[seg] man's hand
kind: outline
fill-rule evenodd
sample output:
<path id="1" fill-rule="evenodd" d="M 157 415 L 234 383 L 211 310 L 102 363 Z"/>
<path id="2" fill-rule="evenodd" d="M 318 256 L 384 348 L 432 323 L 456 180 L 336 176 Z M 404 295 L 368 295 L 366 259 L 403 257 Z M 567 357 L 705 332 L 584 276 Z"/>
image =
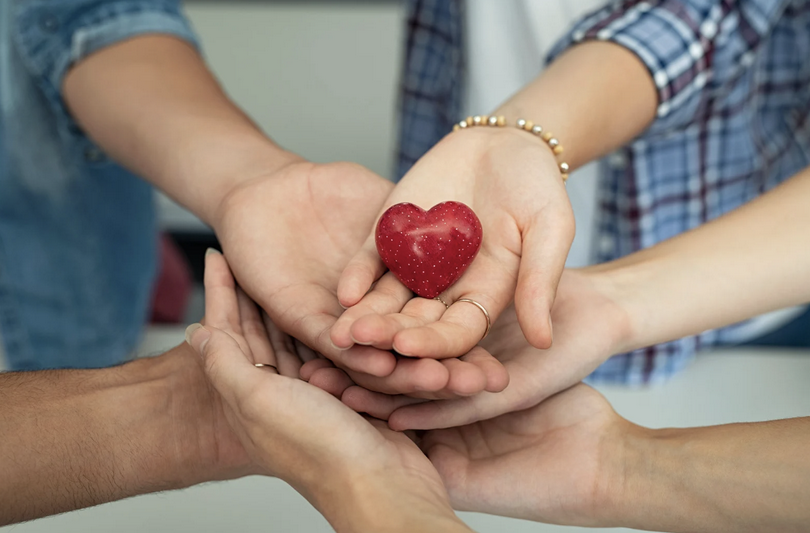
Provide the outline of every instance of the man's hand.
<path id="1" fill-rule="evenodd" d="M 277 374 L 272 367 L 256 368 L 255 362 L 290 368 L 279 359 L 294 357 L 290 352 L 279 348 L 281 339 L 270 320 L 262 320 L 256 305 L 236 286 L 223 254 L 209 253 L 206 258 L 206 326 L 191 326 L 187 333 L 190 342 L 203 357 L 206 374 L 222 399 L 228 421 L 254 462 L 264 473 L 284 479 L 311 501 L 339 531 L 385 530 L 390 531 L 468 531 L 453 514 L 446 492 L 437 473 L 428 460 L 408 437 L 390 430 L 382 423 L 370 423 L 322 390 L 297 379 Z"/>
<path id="2" fill-rule="evenodd" d="M 550 347 L 552 335 L 549 315 L 574 232 L 573 214 L 554 155 L 541 139 L 513 128 L 482 127 L 459 131 L 445 138 L 413 167 L 384 202 L 383 209 L 400 202 L 410 202 L 427 209 L 441 202 L 451 200 L 465 203 L 475 211 L 483 225 L 483 242 L 481 251 L 461 279 L 443 293 L 442 299 L 450 305 L 448 310 L 441 302 L 414 297 L 408 290 L 397 290 L 382 282 L 365 294 L 385 270 L 376 251 L 373 228 L 362 249 L 352 260 L 341 278 L 338 293 L 342 304 L 350 308 L 334 328 L 331 339 L 338 347 L 349 348 L 354 344 L 371 345 L 409 356 L 439 358 L 458 357 L 470 351 L 484 335 L 487 323 L 484 315 L 476 306 L 457 302 L 460 298 L 468 298 L 483 304 L 494 321 L 514 298 L 523 332 L 533 345 L 544 348 Z"/>

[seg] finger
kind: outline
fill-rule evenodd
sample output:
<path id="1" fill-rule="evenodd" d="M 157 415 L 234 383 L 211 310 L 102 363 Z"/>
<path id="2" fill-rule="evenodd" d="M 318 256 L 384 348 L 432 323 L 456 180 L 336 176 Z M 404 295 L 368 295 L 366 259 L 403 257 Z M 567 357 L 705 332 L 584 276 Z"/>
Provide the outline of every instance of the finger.
<path id="1" fill-rule="evenodd" d="M 388 394 L 411 394 L 423 392 L 433 392 L 440 391 L 445 388 L 449 379 L 449 372 L 440 362 L 430 359 L 400 358 L 395 369 L 389 376 L 381 378 L 351 371 L 347 372 L 357 384 L 371 390 Z"/>
<path id="2" fill-rule="evenodd" d="M 419 357 L 443 358 L 460 356 L 468 352 L 481 341 L 487 331 L 488 324 L 493 323 L 511 301 L 514 295 L 516 279 L 509 266 L 491 256 L 485 254 L 482 252 L 459 281 L 444 293 L 443 298 L 446 303 L 453 302 L 438 321 L 424 326 L 403 330 L 395 335 L 393 344 L 396 351 L 404 355 Z M 486 314 L 477 306 L 471 303 L 457 301 L 460 299 L 469 299 L 479 303 L 487 312 Z M 517 264 L 513 270 L 517 271 Z"/>
<path id="3" fill-rule="evenodd" d="M 476 366 L 480 369 L 486 379 L 486 383 L 484 390 L 488 392 L 501 392 L 507 387 L 510 381 L 510 377 L 508 371 L 502 363 L 485 349 L 481 347 L 476 347 L 467 354 L 461 357 L 460 360 Z"/>
<path id="4" fill-rule="evenodd" d="M 217 250 L 210 248 L 206 251 L 205 262 L 204 280 L 205 296 L 205 319 L 207 325 L 228 332 L 241 333 L 239 311 L 236 295 L 236 285 L 228 264 L 224 256 Z"/>
<path id="5" fill-rule="evenodd" d="M 437 300 L 417 297 L 411 299 L 399 310 L 394 311 L 393 314 L 367 314 L 357 319 L 350 327 L 351 336 L 355 343 L 363 345 L 370 345 L 380 349 L 389 350 L 393 349 L 393 340 L 397 333 L 405 329 L 418 327 L 435 322 L 441 318 L 446 310 L 445 304 Z"/>
<path id="6" fill-rule="evenodd" d="M 187 336 L 189 343 L 203 358 L 206 375 L 214 387 L 228 404 L 235 408 L 240 404 L 240 400 L 249 386 L 256 379 L 256 372 L 260 372 L 251 362 L 234 338 L 224 331 L 208 326 L 195 328 L 193 324 L 187 331 Z"/>
<path id="7" fill-rule="evenodd" d="M 359 318 L 369 314 L 382 315 L 399 312 L 412 297 L 412 293 L 390 272 L 383 276 L 371 291 L 367 294 L 352 307 L 348 309 L 340 316 L 330 332 L 330 337 L 333 344 L 340 349 L 350 348 L 355 342 L 351 335 L 351 326 Z"/>
<path id="8" fill-rule="evenodd" d="M 339 399 L 345 390 L 354 384 L 350 377 L 343 371 L 337 368 L 323 368 L 314 372 L 308 381 L 311 384 L 331 394 Z"/>
<path id="9" fill-rule="evenodd" d="M 342 306 L 348 308 L 357 304 L 369 290 L 374 282 L 382 276 L 385 271 L 385 266 L 381 260 L 376 248 L 375 232 L 373 229 L 371 234 L 358 252 L 350 261 L 344 270 L 339 280 L 337 291 L 338 298 Z"/>
<path id="10" fill-rule="evenodd" d="M 432 391 L 415 391 L 407 393 L 409 398 L 425 400 L 447 400 L 456 399 L 478 394 L 483 391 L 494 392 L 500 392 L 508 385 L 509 381 L 508 373 L 505 367 L 487 351 L 480 347 L 476 347 L 469 353 L 461 358 L 452 358 L 439 361 L 446 369 L 449 377 L 446 386 L 440 390 Z"/>
<path id="11" fill-rule="evenodd" d="M 453 509 L 460 511 L 474 511 L 484 508 L 475 502 L 472 495 L 475 491 L 467 489 L 472 486 L 469 479 L 471 467 L 469 456 L 469 452 L 465 449 L 463 440 L 456 438 L 444 438 L 436 432 L 430 432 L 423 438 L 420 446 L 438 472 L 447 490 Z M 488 482 L 483 480 L 483 485 L 474 485 L 478 487 L 492 485 Z"/>
<path id="12" fill-rule="evenodd" d="M 555 300 L 556 290 L 564 269 L 567 256 L 574 237 L 575 227 L 569 204 L 562 208 L 541 213 L 523 233 L 522 254 L 515 297 L 515 305 L 520 326 L 528 342 L 538 348 L 545 349 L 550 347 L 552 343 L 551 309 Z"/>
<path id="13" fill-rule="evenodd" d="M 457 427 L 492 418 L 508 412 L 525 408 L 538 403 L 545 397 L 536 385 L 536 380 L 524 380 L 508 386 L 500 392 L 494 393 L 485 391 L 472 396 L 405 406 L 391 413 L 388 420 L 393 430 L 422 430 Z M 479 363 L 493 357 L 480 348 L 470 355 L 470 359 L 478 359 Z M 519 365 L 515 371 L 521 371 Z"/>
<path id="14" fill-rule="evenodd" d="M 483 371 L 475 365 L 456 358 L 451 358 L 440 361 L 447 369 L 450 376 L 445 389 L 455 395 L 462 396 L 470 396 L 478 393 L 484 390 L 487 384 L 487 378 Z"/>
<path id="15" fill-rule="evenodd" d="M 360 386 L 353 386 L 346 389 L 341 396 L 341 401 L 346 405 L 357 412 L 366 413 L 381 420 L 387 420 L 390 414 L 401 407 L 426 402 L 427 400 L 401 395 L 390 395 L 371 391 Z"/>
<path id="16" fill-rule="evenodd" d="M 508 383 L 508 375 L 505 368 L 487 352 L 482 348 L 478 347 L 461 358 L 450 358 L 439 361 L 446 369 L 449 376 L 448 381 L 443 389 L 436 391 L 417 391 L 408 393 L 410 397 L 428 400 L 450 400 L 475 395 L 491 387 L 499 391 L 506 386 L 503 382 Z M 507 376 L 504 380 L 503 375 Z"/>
<path id="17" fill-rule="evenodd" d="M 272 321 L 266 313 L 262 312 L 262 319 L 268 334 L 275 355 L 278 371 L 281 375 L 298 379 L 303 361 L 296 351 L 296 347 L 292 337 L 282 332 Z"/>
<path id="18" fill-rule="evenodd" d="M 293 339 L 293 343 L 295 347 L 295 350 L 303 362 L 307 362 L 316 359 L 320 358 L 316 352 L 303 343 L 297 339 Z"/>
<path id="19" fill-rule="evenodd" d="M 341 365 L 348 369 L 379 377 L 385 377 L 391 374 L 395 369 L 397 362 L 395 355 L 386 350 L 382 350 L 369 346 L 356 345 L 351 348 L 341 353 L 340 360 Z"/>
<path id="20" fill-rule="evenodd" d="M 246 342 L 250 350 L 250 355 L 254 364 L 258 363 L 271 366 L 263 367 L 278 374 L 278 369 L 276 356 L 257 306 L 244 292 L 241 288 L 237 287 L 236 290 L 242 332 Z"/>
<path id="21" fill-rule="evenodd" d="M 320 369 L 331 368 L 335 368 L 334 364 L 326 358 L 317 358 L 304 363 L 300 369 L 299 374 L 300 380 L 309 381 L 314 373 Z"/>

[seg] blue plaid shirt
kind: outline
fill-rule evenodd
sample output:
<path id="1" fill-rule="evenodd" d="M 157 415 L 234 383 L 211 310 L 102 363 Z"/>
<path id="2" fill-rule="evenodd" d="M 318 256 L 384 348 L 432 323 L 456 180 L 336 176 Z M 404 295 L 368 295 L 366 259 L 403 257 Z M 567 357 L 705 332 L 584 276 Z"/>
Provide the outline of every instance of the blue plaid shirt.
<path id="1" fill-rule="evenodd" d="M 656 121 L 641 136 L 601 162 L 595 255 L 598 262 L 613 260 L 695 228 L 752 200 L 810 164 L 810 0 L 663 0 L 613 2 L 579 21 L 552 51 L 552 59 L 574 44 L 591 40 L 611 41 L 635 53 L 648 68 L 658 89 L 659 102 Z M 449 84 L 462 79 L 461 32 L 452 17 L 462 8 L 458 1 L 415 0 L 410 3 L 405 88 L 401 102 L 400 174 L 444 134 L 459 116 L 460 88 L 449 89 Z M 701 347 L 745 341 L 750 336 L 745 323 L 612 357 L 591 376 L 589 381 L 639 384 L 660 381 L 683 369 Z"/>

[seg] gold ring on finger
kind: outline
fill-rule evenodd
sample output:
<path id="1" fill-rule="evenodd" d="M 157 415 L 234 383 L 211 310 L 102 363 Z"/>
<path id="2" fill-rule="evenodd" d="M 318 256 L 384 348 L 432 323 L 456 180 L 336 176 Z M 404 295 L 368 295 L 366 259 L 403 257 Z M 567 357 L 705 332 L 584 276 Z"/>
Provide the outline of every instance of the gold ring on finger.
<path id="1" fill-rule="evenodd" d="M 474 300 L 467 298 L 462 298 L 455 301 L 455 303 L 463 302 L 471 304 L 475 306 L 482 311 L 486 319 L 486 323 L 487 323 L 485 332 L 481 340 L 482 341 L 487 337 L 491 329 L 492 325 L 491 319 L 490 315 L 485 307 L 480 303 Z"/>

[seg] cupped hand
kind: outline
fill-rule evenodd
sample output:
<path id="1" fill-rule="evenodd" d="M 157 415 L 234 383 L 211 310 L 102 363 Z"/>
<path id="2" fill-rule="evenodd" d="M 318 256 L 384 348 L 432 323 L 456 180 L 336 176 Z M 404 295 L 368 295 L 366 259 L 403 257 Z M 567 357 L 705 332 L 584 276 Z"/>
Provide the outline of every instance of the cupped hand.
<path id="1" fill-rule="evenodd" d="M 206 301 L 205 326 L 191 326 L 188 332 L 189 342 L 203 358 L 206 375 L 222 399 L 227 419 L 250 457 L 264 474 L 278 476 L 291 484 L 318 507 L 336 527 L 356 520 L 340 507 L 345 496 L 357 512 L 357 499 L 364 497 L 380 497 L 379 490 L 417 506 L 407 511 L 417 513 L 420 507 L 446 519 L 451 515 L 446 492 L 434 468 L 412 441 L 403 434 L 393 432 L 380 422 L 370 423 L 327 393 L 298 379 L 278 374 L 274 367 L 285 373 L 297 373 L 297 362 L 290 346 L 266 317 L 262 318 L 256 305 L 237 287 L 223 255 L 214 252 L 207 254 L 205 275 Z M 384 508 L 392 502 L 381 498 L 376 502 Z M 256 367 L 255 362 L 270 366 Z"/>
<path id="2" fill-rule="evenodd" d="M 358 386 L 346 387 L 341 399 L 355 410 L 388 420 L 391 427 L 398 430 L 446 428 L 463 425 L 495 417 L 502 414 L 535 406 L 546 398 L 579 382 L 587 376 L 611 355 L 618 352 L 629 335 L 630 319 L 613 294 L 609 280 L 599 272 L 587 270 L 565 270 L 551 314 L 555 325 L 555 343 L 550 349 L 541 350 L 531 346 L 522 334 L 514 308 L 507 309 L 495 324 L 489 337 L 481 346 L 503 363 L 510 377 L 508 386 L 500 393 L 485 392 L 469 397 L 440 401 L 425 401 L 406 396 L 383 395 Z"/>
<path id="3" fill-rule="evenodd" d="M 621 481 L 623 450 L 629 435 L 642 430 L 618 416 L 603 396 L 588 386 L 579 384 L 546 400 L 538 406 L 462 427 L 426 432 L 421 444 L 441 475 L 456 509 L 481 512 L 550 523 L 598 527 L 615 525 L 614 509 L 623 489 Z"/>
<path id="4" fill-rule="evenodd" d="M 337 282 L 344 267 L 360 247 L 392 185 L 387 181 L 361 166 L 348 163 L 317 164 L 296 161 L 272 173 L 241 184 L 223 200 L 215 229 L 240 287 L 267 312 L 273 322 L 286 332 L 322 354 L 336 358 L 339 354 L 330 341 L 328 331 L 343 311 L 336 297 Z M 392 366 L 393 358 L 377 364 Z"/>
<path id="5" fill-rule="evenodd" d="M 487 321 L 480 308 L 458 299 L 472 299 L 485 307 L 494 321 L 515 298 L 518 317 L 525 335 L 532 345 L 545 348 L 551 344 L 552 334 L 549 315 L 574 232 L 573 214 L 554 155 L 542 140 L 514 128 L 474 128 L 450 134 L 416 163 L 385 201 L 381 211 L 399 202 L 409 202 L 426 209 L 449 199 L 465 203 L 478 215 L 483 227 L 483 242 L 480 252 L 464 275 L 440 296 L 449 308 L 438 301 L 415 297 L 405 287 L 393 288 L 399 281 L 386 282 L 384 277 L 369 291 L 385 271 L 375 247 L 374 227 L 341 277 L 338 292 L 341 303 L 350 308 L 332 329 L 331 339 L 337 346 L 368 345 L 395 351 L 406 356 L 441 358 L 462 356 L 476 346 L 486 331 Z"/>

